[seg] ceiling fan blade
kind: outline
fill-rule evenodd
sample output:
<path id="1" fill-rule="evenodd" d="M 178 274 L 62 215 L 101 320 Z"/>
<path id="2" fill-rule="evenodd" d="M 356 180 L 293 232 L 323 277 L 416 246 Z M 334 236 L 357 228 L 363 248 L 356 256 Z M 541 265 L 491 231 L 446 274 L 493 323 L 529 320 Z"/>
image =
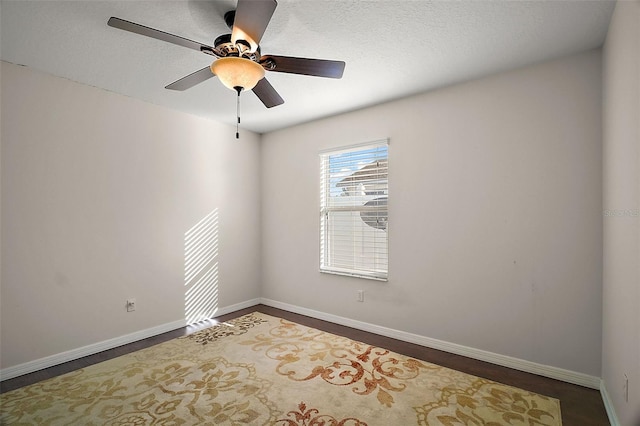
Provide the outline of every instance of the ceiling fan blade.
<path id="1" fill-rule="evenodd" d="M 273 87 L 267 80 L 266 78 L 262 78 L 258 83 L 252 90 L 263 103 L 267 108 L 271 108 L 280 105 L 284 103 L 284 101 Z"/>
<path id="2" fill-rule="evenodd" d="M 183 91 L 203 82 L 214 76 L 209 66 L 207 66 L 184 77 L 166 86 L 165 85 L 165 89 L 175 90 L 179 91 Z"/>
<path id="3" fill-rule="evenodd" d="M 270 55 L 266 55 L 261 57 L 259 62 L 266 70 L 270 71 L 299 74 L 313 76 L 332 78 L 338 79 L 342 77 L 345 69 L 345 62 L 339 61 L 292 57 Z"/>
<path id="4" fill-rule="evenodd" d="M 131 32 L 153 38 L 206 53 L 215 56 L 213 49 L 213 47 L 172 34 L 135 23 L 111 16 L 107 23 L 109 26 Z"/>
<path id="5" fill-rule="evenodd" d="M 257 44 L 251 48 L 256 48 L 262 37 L 277 6 L 276 0 L 238 0 L 233 26 L 232 35 L 232 40 L 234 43 L 238 40 L 244 40 Z"/>

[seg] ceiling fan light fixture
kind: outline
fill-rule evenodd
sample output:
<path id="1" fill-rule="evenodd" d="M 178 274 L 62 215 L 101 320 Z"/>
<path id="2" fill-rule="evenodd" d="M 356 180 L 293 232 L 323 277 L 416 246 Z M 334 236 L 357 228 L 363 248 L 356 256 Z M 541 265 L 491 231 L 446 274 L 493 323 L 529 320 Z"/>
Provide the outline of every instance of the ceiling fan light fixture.
<path id="1" fill-rule="evenodd" d="M 210 68 L 214 75 L 216 75 L 225 86 L 230 89 L 236 91 L 239 86 L 244 90 L 252 90 L 256 85 L 265 75 L 265 70 L 261 65 L 248 59 L 237 57 L 225 57 L 216 60 L 211 64 Z"/>

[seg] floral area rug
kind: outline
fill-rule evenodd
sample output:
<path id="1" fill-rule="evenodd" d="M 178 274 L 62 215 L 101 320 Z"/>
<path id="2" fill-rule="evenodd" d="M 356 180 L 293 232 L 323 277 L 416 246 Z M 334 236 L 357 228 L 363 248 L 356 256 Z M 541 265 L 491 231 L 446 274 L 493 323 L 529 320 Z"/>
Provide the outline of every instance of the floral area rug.
<path id="1" fill-rule="evenodd" d="M 0 395 L 0 423 L 10 425 L 251 425 L 399 426 L 412 425 L 561 425 L 560 405 L 558 400 L 442 367 L 260 313 L 252 313 L 231 321 L 139 351 Z"/>

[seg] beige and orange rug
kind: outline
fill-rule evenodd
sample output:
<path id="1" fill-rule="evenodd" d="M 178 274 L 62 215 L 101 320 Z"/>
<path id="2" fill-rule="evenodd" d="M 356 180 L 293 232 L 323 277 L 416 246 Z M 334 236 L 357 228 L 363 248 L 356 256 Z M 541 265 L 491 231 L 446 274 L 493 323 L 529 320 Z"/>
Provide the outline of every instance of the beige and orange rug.
<path id="1" fill-rule="evenodd" d="M 560 406 L 558 400 L 448 369 L 260 313 L 253 313 L 193 334 L 0 395 L 0 424 L 59 425 L 237 425 L 241 424 L 294 426 L 305 425 L 345 426 L 466 425 L 561 425 Z"/>

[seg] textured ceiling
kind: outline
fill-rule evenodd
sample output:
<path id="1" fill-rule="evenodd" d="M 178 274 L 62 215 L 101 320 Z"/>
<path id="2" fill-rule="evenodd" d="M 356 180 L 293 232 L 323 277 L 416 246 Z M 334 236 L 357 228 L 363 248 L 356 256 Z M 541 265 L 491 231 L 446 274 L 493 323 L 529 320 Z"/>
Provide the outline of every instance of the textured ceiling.
<path id="1" fill-rule="evenodd" d="M 614 3 L 607 1 L 373 1 L 278 0 L 278 6 L 261 42 L 262 53 L 339 60 L 347 62 L 344 77 L 340 80 L 267 72 L 267 78 L 285 100 L 285 104 L 267 110 L 253 93 L 242 93 L 242 127 L 262 133 L 502 71 L 598 47 L 603 44 Z M 222 18 L 225 12 L 235 8 L 234 0 L 208 1 L 8 1 L 2 0 L 0 7 L 1 59 L 156 104 L 230 124 L 235 124 L 235 94 L 214 78 L 183 92 L 167 91 L 164 86 L 209 64 L 213 57 L 189 49 L 108 27 L 107 21 L 111 15 L 211 45 L 218 35 L 229 32 Z"/>

